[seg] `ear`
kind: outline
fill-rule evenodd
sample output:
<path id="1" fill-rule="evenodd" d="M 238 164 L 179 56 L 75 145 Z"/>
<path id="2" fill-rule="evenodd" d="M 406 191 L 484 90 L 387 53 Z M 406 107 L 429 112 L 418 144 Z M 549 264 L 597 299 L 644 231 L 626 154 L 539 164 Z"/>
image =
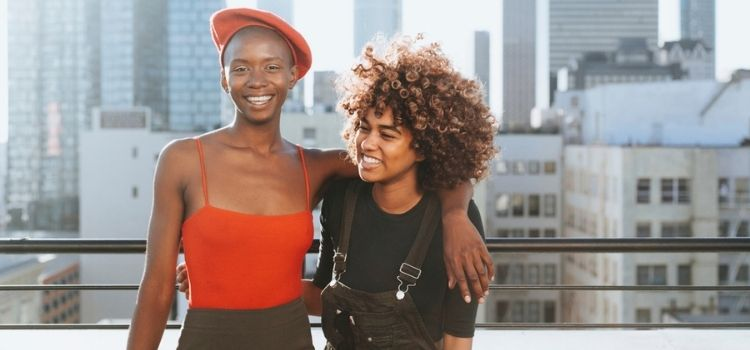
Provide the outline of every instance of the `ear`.
<path id="1" fill-rule="evenodd" d="M 414 143 L 413 148 L 414 149 L 417 156 L 416 161 L 417 162 L 421 162 L 425 160 L 425 157 L 422 151 L 417 143 Z"/>
<path id="2" fill-rule="evenodd" d="M 227 93 L 229 92 L 229 88 L 225 73 L 224 69 L 222 68 L 221 67 L 220 74 L 220 84 L 224 92 Z"/>
<path id="3" fill-rule="evenodd" d="M 290 80 L 288 84 L 288 89 L 291 90 L 296 84 L 296 83 L 298 80 L 297 76 L 298 72 L 298 68 L 295 64 L 290 70 L 291 76 Z"/>

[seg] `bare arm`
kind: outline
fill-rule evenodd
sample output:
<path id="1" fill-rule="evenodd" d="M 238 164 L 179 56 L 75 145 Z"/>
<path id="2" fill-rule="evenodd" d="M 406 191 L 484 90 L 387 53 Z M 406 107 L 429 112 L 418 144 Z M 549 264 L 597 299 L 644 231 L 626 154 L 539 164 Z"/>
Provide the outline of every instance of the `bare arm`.
<path id="1" fill-rule="evenodd" d="M 322 311 L 321 294 L 322 290 L 313 284 L 312 280 L 302 279 L 302 296 L 309 315 L 320 316 Z"/>
<path id="2" fill-rule="evenodd" d="M 129 334 L 127 349 L 157 349 L 161 339 L 169 313 L 175 290 L 174 277 L 174 268 L 177 259 L 184 204 L 182 195 L 183 186 L 179 170 L 179 149 L 179 145 L 173 143 L 166 147 L 159 160 L 154 181 L 154 197 L 148 235 L 145 266 Z"/>
<path id="3" fill-rule="evenodd" d="M 468 350 L 472 349 L 472 344 L 473 338 L 464 338 L 456 337 L 446 333 L 444 333 L 443 342 L 443 350 Z"/>
<path id="4" fill-rule="evenodd" d="M 482 304 L 489 290 L 489 280 L 494 278 L 494 268 L 492 259 L 483 241 L 476 228 L 469 219 L 467 212 L 469 202 L 473 192 L 472 185 L 468 182 L 464 182 L 452 189 L 438 190 L 442 207 L 443 236 L 444 242 L 444 258 L 450 288 L 454 288 L 457 282 L 466 303 L 471 301 L 469 286 L 471 284 L 471 291 Z"/>

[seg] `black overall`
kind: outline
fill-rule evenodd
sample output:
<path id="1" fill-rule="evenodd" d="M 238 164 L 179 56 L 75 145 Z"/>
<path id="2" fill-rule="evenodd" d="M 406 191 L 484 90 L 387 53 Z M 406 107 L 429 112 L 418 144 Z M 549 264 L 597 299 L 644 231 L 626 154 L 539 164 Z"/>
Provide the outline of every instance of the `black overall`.
<path id="1" fill-rule="evenodd" d="M 414 243 L 396 278 L 400 283 L 396 290 L 378 293 L 370 293 L 350 288 L 339 281 L 346 268 L 346 260 L 353 217 L 361 182 L 352 182 L 347 187 L 344 202 L 344 209 L 338 247 L 334 256 L 333 281 L 322 291 L 322 321 L 323 331 L 327 341 L 326 349 L 344 350 L 353 349 L 419 349 L 432 350 L 436 348 L 408 291 L 410 287 L 415 285 L 421 274 L 422 264 L 438 223 L 438 203 L 434 195 L 429 194 L 427 208 Z"/>

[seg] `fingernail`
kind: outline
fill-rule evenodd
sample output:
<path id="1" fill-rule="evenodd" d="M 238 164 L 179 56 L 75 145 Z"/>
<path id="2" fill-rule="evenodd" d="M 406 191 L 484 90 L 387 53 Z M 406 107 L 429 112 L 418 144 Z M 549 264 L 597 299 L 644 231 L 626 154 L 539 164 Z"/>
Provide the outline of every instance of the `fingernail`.
<path id="1" fill-rule="evenodd" d="M 470 303 L 471 301 L 471 297 L 467 295 L 464 297 L 464 301 L 467 303 Z"/>
<path id="2" fill-rule="evenodd" d="M 489 290 L 488 290 L 484 292 L 484 295 L 485 297 L 489 295 Z"/>
<path id="3" fill-rule="evenodd" d="M 495 276 L 492 276 L 491 279 L 491 281 L 495 281 Z"/>
<path id="4" fill-rule="evenodd" d="M 485 303 L 485 299 L 486 298 L 483 297 L 479 298 L 478 302 L 479 304 L 483 304 Z"/>

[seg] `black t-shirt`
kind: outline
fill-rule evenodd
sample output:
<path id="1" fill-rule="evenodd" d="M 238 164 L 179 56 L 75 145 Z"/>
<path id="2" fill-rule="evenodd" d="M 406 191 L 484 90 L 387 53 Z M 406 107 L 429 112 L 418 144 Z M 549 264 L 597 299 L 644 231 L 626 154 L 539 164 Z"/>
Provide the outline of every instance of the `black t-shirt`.
<path id="1" fill-rule="evenodd" d="M 359 194 L 354 215 L 347 259 L 347 269 L 341 277 L 341 282 L 354 289 L 373 293 L 396 290 L 398 283 L 396 278 L 401 264 L 405 261 L 414 241 L 427 204 L 426 196 L 410 210 L 402 214 L 389 214 L 380 209 L 372 197 L 372 184 L 364 184 Z M 473 337 L 477 305 L 475 297 L 469 305 L 463 301 L 458 286 L 448 290 L 443 254 L 442 224 L 439 224 L 422 265 L 422 273 L 416 285 L 408 290 L 433 341 L 441 340 L 444 332 L 457 337 Z M 333 256 L 339 241 L 339 229 L 343 213 L 344 195 L 348 181 L 361 181 L 361 179 L 336 181 L 328 191 L 323 202 L 321 215 L 322 235 L 317 269 L 313 282 L 319 288 L 325 288 L 332 279 Z M 468 213 L 470 219 L 483 236 L 483 230 L 478 209 L 472 200 Z M 440 220 L 439 210 L 436 219 Z"/>

